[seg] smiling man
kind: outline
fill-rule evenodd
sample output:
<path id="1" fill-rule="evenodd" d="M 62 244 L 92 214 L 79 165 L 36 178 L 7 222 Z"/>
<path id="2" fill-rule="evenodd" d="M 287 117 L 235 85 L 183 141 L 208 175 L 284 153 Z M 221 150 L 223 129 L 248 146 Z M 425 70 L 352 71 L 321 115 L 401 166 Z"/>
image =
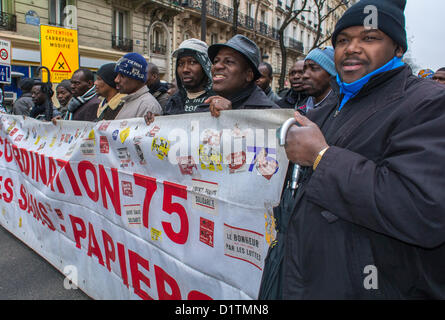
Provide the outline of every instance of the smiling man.
<path id="1" fill-rule="evenodd" d="M 306 118 L 296 111 L 295 119 L 300 126 L 292 126 L 287 135 L 286 152 L 290 161 L 302 167 L 298 188 L 294 197 L 289 189 L 285 189 L 281 203 L 274 212 L 278 221 L 278 242 L 270 251 L 267 258 L 259 298 L 310 299 L 445 299 L 445 198 L 442 193 L 445 182 L 443 163 L 445 155 L 445 108 L 445 93 L 439 84 L 417 78 L 401 59 L 407 48 L 404 11 L 406 0 L 362 0 L 348 9 L 336 25 L 332 40 L 335 50 L 335 62 L 338 75 L 332 86 L 338 97 L 337 103 L 309 111 Z M 370 6 L 378 11 L 378 24 L 374 30 L 367 24 Z M 285 251 L 280 265 L 280 250 Z"/>
<path id="2" fill-rule="evenodd" d="M 213 89 L 217 95 L 206 100 L 210 105 L 210 111 L 212 115 L 218 117 L 222 110 L 235 109 L 258 109 L 279 108 L 274 102 L 269 99 L 263 91 L 256 84 L 256 80 L 260 78 L 261 74 L 258 68 L 260 61 L 260 51 L 255 43 L 246 37 L 238 34 L 231 38 L 224 44 L 215 44 L 210 46 L 208 50 L 209 57 L 212 62 Z"/>

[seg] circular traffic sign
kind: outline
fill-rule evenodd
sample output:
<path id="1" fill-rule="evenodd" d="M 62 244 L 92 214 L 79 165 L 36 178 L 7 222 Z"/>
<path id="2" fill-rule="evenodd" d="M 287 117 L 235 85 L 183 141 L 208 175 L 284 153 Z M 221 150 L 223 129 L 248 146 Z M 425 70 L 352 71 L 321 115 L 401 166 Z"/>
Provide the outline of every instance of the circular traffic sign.
<path id="1" fill-rule="evenodd" d="M 3 60 L 7 60 L 9 55 L 7 50 L 5 49 L 1 49 L 0 52 L 0 58 Z"/>

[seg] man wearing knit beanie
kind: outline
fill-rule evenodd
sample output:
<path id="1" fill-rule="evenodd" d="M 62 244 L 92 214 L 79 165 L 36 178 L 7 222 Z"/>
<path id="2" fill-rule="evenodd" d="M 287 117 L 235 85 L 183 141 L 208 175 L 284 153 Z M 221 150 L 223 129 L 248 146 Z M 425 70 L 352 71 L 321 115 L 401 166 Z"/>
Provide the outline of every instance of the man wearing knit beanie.
<path id="1" fill-rule="evenodd" d="M 116 65 L 115 63 L 109 63 L 101 66 L 97 72 L 96 77 L 95 86 L 97 95 L 103 98 L 99 106 L 97 113 L 98 120 L 114 120 L 123 105 L 122 98 L 126 96 L 126 94 L 121 94 L 117 89 L 114 80 L 117 76 L 115 69 Z"/>
<path id="2" fill-rule="evenodd" d="M 143 117 L 149 112 L 158 115 L 162 115 L 162 108 L 156 99 L 150 94 L 149 90 L 145 84 L 147 80 L 147 72 L 148 66 L 147 62 L 143 56 L 134 52 L 125 55 L 116 63 L 115 70 L 117 74 L 115 81 L 117 90 L 122 94 L 127 94 L 127 96 L 123 98 L 124 104 L 115 119 L 125 119 L 130 118 Z"/>
<path id="3" fill-rule="evenodd" d="M 333 93 L 330 85 L 331 77 L 335 77 L 337 74 L 334 61 L 334 49 L 331 47 L 326 47 L 321 49 L 319 48 L 314 49 L 309 53 L 305 59 L 303 82 L 303 90 L 309 97 L 304 106 L 297 106 L 297 110 L 304 114 L 312 109 L 324 106 L 324 105 L 333 103 L 337 98 Z"/>
<path id="4" fill-rule="evenodd" d="M 445 208 L 443 162 L 445 155 L 445 107 L 445 90 L 437 83 L 418 78 L 401 59 L 407 48 L 404 12 L 406 0 L 362 0 L 347 10 L 336 26 L 333 38 L 337 79 L 330 84 L 337 98 L 335 103 L 311 110 L 304 117 L 296 111 L 294 120 L 298 123 L 287 131 L 285 150 L 289 161 L 300 166 L 300 180 L 284 190 L 281 203 L 273 212 L 277 222 L 277 241 L 266 257 L 259 299 L 266 299 L 445 299 Z M 368 18 L 374 17 L 372 24 Z"/>

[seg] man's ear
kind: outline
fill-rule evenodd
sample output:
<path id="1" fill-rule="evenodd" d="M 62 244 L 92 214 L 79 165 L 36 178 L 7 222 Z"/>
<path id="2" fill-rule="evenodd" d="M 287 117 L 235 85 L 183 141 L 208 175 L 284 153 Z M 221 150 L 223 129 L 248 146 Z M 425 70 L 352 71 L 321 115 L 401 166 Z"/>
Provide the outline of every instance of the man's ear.
<path id="1" fill-rule="evenodd" d="M 404 54 L 403 48 L 399 45 L 397 45 L 395 52 L 395 56 L 399 58 L 402 58 Z"/>
<path id="2" fill-rule="evenodd" d="M 255 76 L 254 77 L 254 73 L 252 69 L 250 67 L 247 71 L 246 81 L 248 82 L 252 82 L 253 81 Z"/>

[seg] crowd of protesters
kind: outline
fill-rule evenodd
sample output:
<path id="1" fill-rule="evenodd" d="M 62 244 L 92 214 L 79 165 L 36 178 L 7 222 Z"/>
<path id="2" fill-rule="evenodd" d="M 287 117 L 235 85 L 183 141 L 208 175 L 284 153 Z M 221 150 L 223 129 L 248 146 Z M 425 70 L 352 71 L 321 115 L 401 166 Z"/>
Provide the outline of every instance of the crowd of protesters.
<path id="1" fill-rule="evenodd" d="M 295 61 L 288 73 L 290 87 L 277 94 L 271 89 L 272 67 L 260 59 L 260 51 L 255 43 L 243 35 L 236 35 L 225 43 L 209 45 L 197 39 L 186 39 L 172 55 L 176 60 L 174 85 L 161 82 L 158 68 L 138 53 L 128 53 L 115 63 L 100 66 L 95 79 L 92 72 L 86 69 L 76 70 L 71 79 L 58 85 L 56 90 L 60 108 L 55 108 L 51 101 L 54 93 L 50 84 L 25 78 L 19 85 L 24 94 L 14 104 L 13 113 L 49 121 L 57 119 L 95 121 L 144 117 L 148 124 L 158 116 L 205 112 L 217 117 L 226 109 L 294 109 L 296 124 L 288 132 L 285 150 L 290 163 L 287 178 L 288 183 L 295 164 L 300 166 L 300 178 L 297 191 L 288 189 L 290 184 L 285 182 L 280 205 L 274 209 L 278 232 L 277 237 L 266 258 L 259 299 L 350 299 L 445 298 L 445 208 L 443 162 L 445 154 L 445 67 L 435 71 L 424 68 L 416 77 L 402 59 L 408 48 L 404 12 L 406 0 L 362 0 L 349 8 L 337 23 L 332 39 L 332 47 L 313 49 L 303 60 Z M 365 26 L 367 5 L 377 6 L 379 14 L 379 27 L 372 29 Z M 378 272 L 378 284 L 363 285 L 368 266 L 374 266 Z"/>

